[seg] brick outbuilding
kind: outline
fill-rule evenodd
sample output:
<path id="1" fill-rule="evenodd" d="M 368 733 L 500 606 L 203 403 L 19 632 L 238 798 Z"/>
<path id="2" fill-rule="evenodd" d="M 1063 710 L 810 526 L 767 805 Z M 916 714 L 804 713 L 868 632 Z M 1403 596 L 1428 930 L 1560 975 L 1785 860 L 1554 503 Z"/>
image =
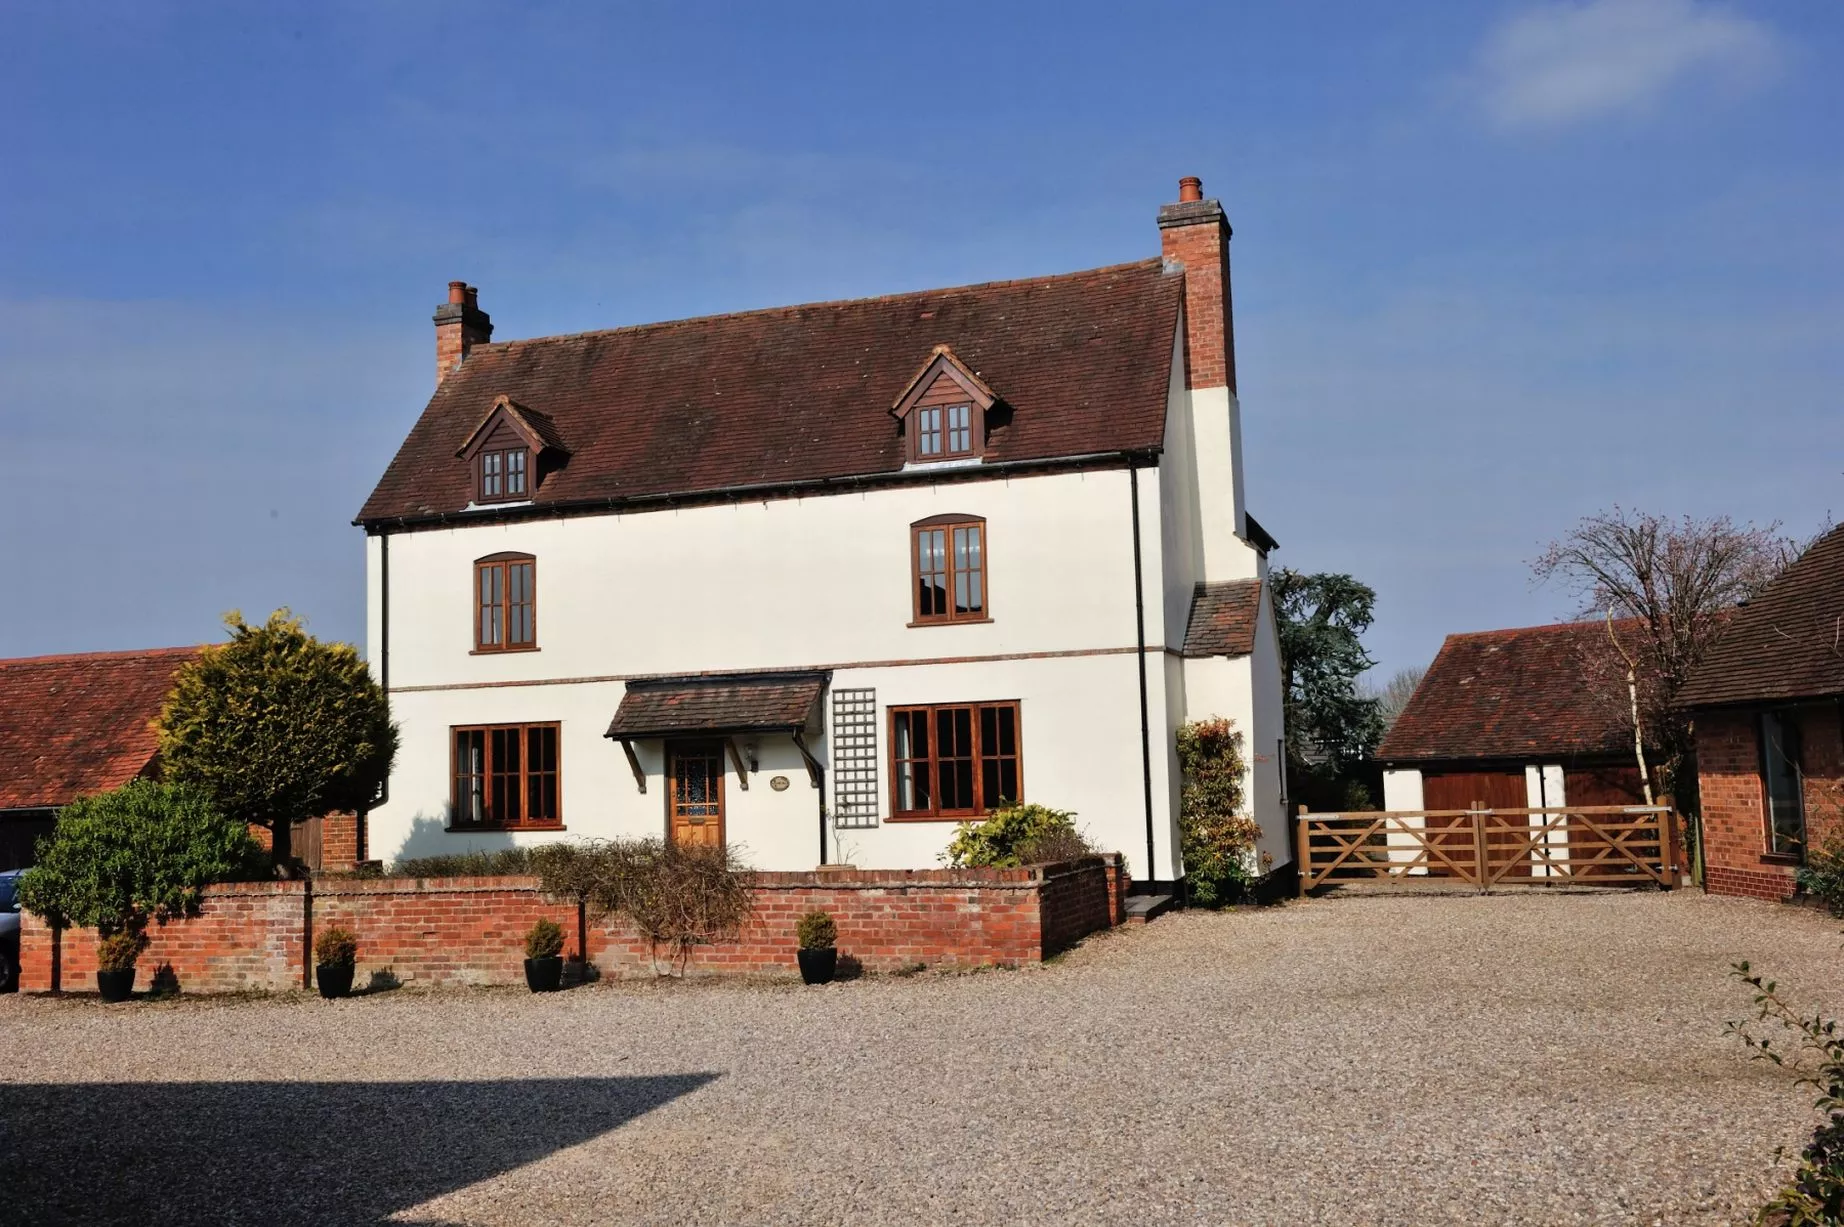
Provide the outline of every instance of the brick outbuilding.
<path id="1" fill-rule="evenodd" d="M 1844 545 L 1844 526 L 1823 537 L 1737 614 L 1723 640 L 1688 681 L 1678 700 L 1691 712 L 1696 739 L 1707 887 L 1712 892 L 1782 900 L 1794 892 L 1797 868 L 1844 822 Z"/>

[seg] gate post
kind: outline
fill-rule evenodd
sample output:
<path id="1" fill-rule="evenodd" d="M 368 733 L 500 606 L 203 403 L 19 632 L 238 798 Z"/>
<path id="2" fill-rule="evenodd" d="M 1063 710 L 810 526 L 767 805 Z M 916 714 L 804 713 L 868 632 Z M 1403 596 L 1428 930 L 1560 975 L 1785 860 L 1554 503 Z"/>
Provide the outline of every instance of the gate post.
<path id="1" fill-rule="evenodd" d="M 1300 804 L 1296 824 L 1297 897 L 1304 898 L 1308 892 L 1310 867 L 1310 842 L 1309 825 L 1306 816 L 1309 811 L 1306 805 Z"/>
<path id="2" fill-rule="evenodd" d="M 1481 800 L 1474 799 L 1470 813 L 1473 829 L 1475 857 L 1475 881 L 1481 893 L 1489 893 L 1490 870 L 1487 859 L 1487 841 L 1484 823 L 1485 812 Z"/>

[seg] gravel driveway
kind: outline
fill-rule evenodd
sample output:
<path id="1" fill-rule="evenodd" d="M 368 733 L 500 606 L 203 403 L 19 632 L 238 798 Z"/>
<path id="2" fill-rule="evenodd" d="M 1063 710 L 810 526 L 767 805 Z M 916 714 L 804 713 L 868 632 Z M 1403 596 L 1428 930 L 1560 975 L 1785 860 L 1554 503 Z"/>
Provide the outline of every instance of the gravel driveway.
<path id="1" fill-rule="evenodd" d="M 1812 1123 L 1805 1094 L 1719 1033 L 1748 1003 L 1724 972 L 1732 958 L 1751 957 L 1807 1003 L 1844 1006 L 1839 924 L 1811 912 L 1679 894 L 1330 899 L 1258 911 L 1177 915 L 1097 939 L 1042 970 L 864 980 L 835 986 L 623 983 L 539 998 L 518 991 L 390 992 L 333 1004 L 307 998 L 102 1005 L 91 1000 L 0 999 L 0 1219 L 7 1222 L 414 1223 L 1461 1222 L 1743 1222 L 1770 1184 L 1773 1147 L 1800 1144 Z"/>

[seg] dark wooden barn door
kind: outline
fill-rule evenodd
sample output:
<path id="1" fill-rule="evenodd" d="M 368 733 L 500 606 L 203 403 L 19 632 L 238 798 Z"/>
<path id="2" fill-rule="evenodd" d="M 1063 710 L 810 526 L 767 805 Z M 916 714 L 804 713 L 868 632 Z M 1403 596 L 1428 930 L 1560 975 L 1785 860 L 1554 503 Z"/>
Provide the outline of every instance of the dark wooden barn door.
<path id="1" fill-rule="evenodd" d="M 1565 773 L 1564 788 L 1567 806 L 1588 807 L 1642 805 L 1646 802 L 1638 766 L 1604 765 L 1595 767 L 1568 768 Z M 1624 856 L 1606 851 L 1608 839 L 1586 825 L 1591 819 L 1571 818 L 1568 825 L 1568 844 L 1571 861 L 1590 862 L 1604 857 L 1586 872 L 1605 874 L 1617 870 L 1639 872 Z M 1602 817 L 1600 825 L 1615 825 Z"/>
<path id="2" fill-rule="evenodd" d="M 1525 809 L 1528 799 L 1524 770 L 1520 768 L 1507 770 L 1423 772 L 1423 807 L 1430 811 L 1469 809 L 1477 803 L 1489 809 Z M 1442 848 L 1451 859 L 1469 865 L 1476 859 L 1470 818 L 1445 819 L 1428 818 L 1429 842 Z M 1488 857 L 1494 865 L 1502 863 L 1502 857 L 1511 854 L 1505 845 L 1523 842 L 1521 837 L 1510 831 L 1491 831 L 1488 827 Z M 1528 856 L 1511 872 L 1515 876 L 1529 876 Z M 1451 876 L 1451 871 L 1435 863 L 1430 866 L 1431 873 Z M 1501 849 L 1500 857 L 1492 857 L 1491 847 Z"/>

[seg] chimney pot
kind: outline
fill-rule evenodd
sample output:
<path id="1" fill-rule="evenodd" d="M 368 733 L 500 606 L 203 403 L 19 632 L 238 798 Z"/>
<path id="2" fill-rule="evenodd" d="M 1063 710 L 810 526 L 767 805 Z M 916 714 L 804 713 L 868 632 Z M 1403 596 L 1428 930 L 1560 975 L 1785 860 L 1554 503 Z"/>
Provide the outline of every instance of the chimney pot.
<path id="1" fill-rule="evenodd" d="M 1202 197 L 1201 179 L 1196 176 L 1188 176 L 1181 178 L 1179 184 L 1179 202 L 1187 202 L 1200 201 Z"/>
<path id="2" fill-rule="evenodd" d="M 478 288 L 470 285 L 465 287 L 465 303 L 469 308 L 478 309 Z"/>
<path id="3" fill-rule="evenodd" d="M 463 281 L 450 281 L 448 285 L 448 303 L 453 304 L 461 304 L 465 302 L 467 297 L 467 287 Z"/>

